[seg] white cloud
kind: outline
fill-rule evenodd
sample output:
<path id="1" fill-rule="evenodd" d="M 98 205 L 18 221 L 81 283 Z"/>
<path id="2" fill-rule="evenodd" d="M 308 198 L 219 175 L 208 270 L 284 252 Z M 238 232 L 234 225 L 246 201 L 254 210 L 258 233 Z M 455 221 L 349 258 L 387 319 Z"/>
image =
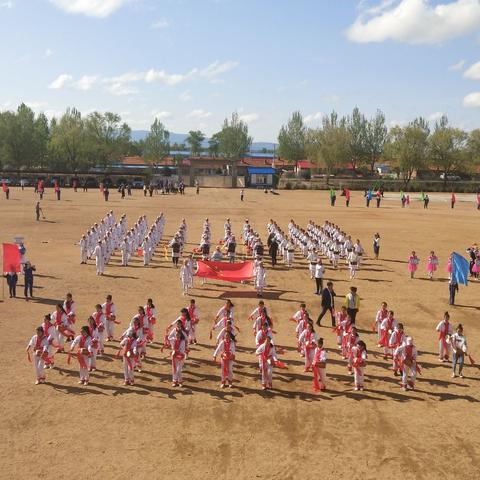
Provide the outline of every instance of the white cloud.
<path id="1" fill-rule="evenodd" d="M 182 102 L 186 102 L 188 101 L 192 98 L 190 90 L 186 90 L 180 94 L 179 98 Z"/>
<path id="2" fill-rule="evenodd" d="M 238 66 L 238 62 L 230 60 L 222 63 L 218 62 L 220 61 L 215 61 L 200 71 L 200 76 L 207 78 L 210 80 L 214 80 L 218 76 L 231 70 L 232 70 Z"/>
<path id="3" fill-rule="evenodd" d="M 435 122 L 441 119 L 444 115 L 444 113 L 442 112 L 434 112 L 428 116 L 428 120 L 432 122 Z"/>
<path id="4" fill-rule="evenodd" d="M 468 34 L 480 28 L 480 0 L 459 0 L 433 5 L 430 0 L 398 0 L 381 2 L 376 10 L 362 8 L 359 15 L 353 24 L 347 29 L 346 34 L 350 40 L 359 43 L 380 42 L 391 40 L 413 44 L 437 44 L 450 39 Z"/>
<path id="5" fill-rule="evenodd" d="M 81 14 L 94 17 L 103 18 L 108 16 L 121 7 L 126 3 L 126 0 L 49 0 L 59 8 L 68 13 L 75 14 Z"/>
<path id="6" fill-rule="evenodd" d="M 48 88 L 51 89 L 61 89 L 70 84 L 73 79 L 72 75 L 66 74 L 61 74 L 50 84 Z"/>
<path id="7" fill-rule="evenodd" d="M 212 114 L 211 112 L 205 111 L 201 109 L 195 109 L 186 115 L 187 118 L 207 118 L 211 116 Z"/>
<path id="8" fill-rule="evenodd" d="M 151 113 L 153 117 L 159 120 L 164 120 L 172 117 L 172 113 L 167 111 L 159 111 L 153 110 Z"/>
<path id="9" fill-rule="evenodd" d="M 4 8 L 9 9 L 13 8 L 14 3 L 11 1 L 0 2 L 0 8 Z"/>
<path id="10" fill-rule="evenodd" d="M 46 51 L 44 53 L 44 57 L 47 58 L 53 55 L 55 53 L 50 49 L 46 49 Z"/>
<path id="11" fill-rule="evenodd" d="M 30 108 L 35 111 L 42 110 L 49 105 L 48 104 L 47 102 L 39 101 L 34 101 L 32 102 L 25 102 L 26 105 Z"/>
<path id="12" fill-rule="evenodd" d="M 260 118 L 259 114 L 255 113 L 246 113 L 248 114 L 243 114 L 239 116 L 240 120 L 241 120 L 248 124 L 252 123 L 256 121 Z"/>
<path id="13" fill-rule="evenodd" d="M 458 62 L 452 65 L 447 69 L 450 71 L 457 71 L 462 70 L 466 62 L 464 59 L 463 59 Z"/>
<path id="14" fill-rule="evenodd" d="M 464 97 L 463 103 L 464 107 L 471 108 L 480 108 L 480 91 L 478 92 L 474 92 Z"/>
<path id="15" fill-rule="evenodd" d="M 463 76 L 466 78 L 474 80 L 480 80 L 480 62 L 478 62 L 472 65 L 465 71 Z"/>
<path id="16" fill-rule="evenodd" d="M 322 119 L 324 115 L 322 112 L 317 112 L 308 115 L 304 117 L 304 122 L 308 124 L 309 123 L 320 122 Z"/>
<path id="17" fill-rule="evenodd" d="M 108 92 L 114 95 L 120 96 L 133 95 L 134 95 L 140 92 L 137 88 L 129 86 L 123 83 L 119 82 L 115 82 L 108 85 L 107 90 Z"/>
<path id="18" fill-rule="evenodd" d="M 98 76 L 95 76 L 83 75 L 78 81 L 74 83 L 74 86 L 77 90 L 86 91 L 90 90 L 98 80 Z"/>
<path id="19" fill-rule="evenodd" d="M 162 29 L 166 28 L 170 26 L 170 22 L 169 21 L 165 19 L 161 19 L 161 20 L 155 22 L 149 27 L 152 29 Z"/>
<path id="20" fill-rule="evenodd" d="M 145 81 L 148 83 L 158 82 L 169 86 L 173 86 L 183 82 L 192 77 L 197 73 L 198 69 L 193 69 L 186 74 L 170 74 L 162 70 L 150 69 L 145 75 Z"/>

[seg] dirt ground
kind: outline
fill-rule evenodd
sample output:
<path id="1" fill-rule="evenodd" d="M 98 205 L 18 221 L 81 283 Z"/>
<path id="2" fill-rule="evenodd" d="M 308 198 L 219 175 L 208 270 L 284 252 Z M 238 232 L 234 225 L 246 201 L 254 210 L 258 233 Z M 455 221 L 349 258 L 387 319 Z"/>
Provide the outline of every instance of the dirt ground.
<path id="1" fill-rule="evenodd" d="M 387 197 L 380 208 L 365 208 L 361 192 L 354 192 L 348 210 L 340 196 L 336 208 L 328 206 L 328 192 L 283 191 L 277 196 L 247 189 L 245 203 L 240 202 L 238 190 L 203 189 L 198 197 L 190 188 L 184 197 L 174 195 L 145 198 L 139 189 L 123 201 L 113 190 L 107 205 L 96 190 L 85 193 L 63 189 L 61 202 L 54 200 L 51 188 L 42 203 L 47 220 L 35 222 L 33 189 L 12 188 L 10 201 L 0 199 L 1 242 L 9 242 L 19 233 L 25 237 L 27 256 L 37 268 L 33 301 L 25 302 L 21 286 L 16 300 L 6 297 L 0 304 L 0 343 L 2 420 L 0 430 L 5 443 L 0 453 L 0 478 L 141 479 L 181 478 L 340 479 L 376 479 L 394 475 L 405 479 L 478 478 L 480 443 L 479 368 L 467 366 L 464 379 L 451 379 L 451 365 L 438 364 L 436 325 L 445 310 L 450 310 L 453 324 L 463 323 L 472 355 L 480 361 L 480 285 L 473 282 L 460 289 L 457 306 L 449 308 L 446 260 L 452 249 L 462 253 L 469 244 L 480 240 L 479 215 L 471 196 L 459 196 L 457 207 L 451 211 L 444 196 L 433 196 L 428 211 L 414 199 L 408 208 L 401 209 L 398 195 Z M 266 302 L 276 323 L 276 343 L 287 348 L 281 359 L 288 364 L 288 370 L 274 371 L 274 391 L 261 392 L 250 324 L 245 320 L 258 301 L 250 286 L 212 282 L 202 287 L 198 280 L 192 294 L 200 308 L 199 345 L 193 347 L 186 365 L 183 389 L 171 388 L 168 352 L 161 353 L 158 342 L 149 348 L 144 372 L 137 374 L 135 387 L 123 387 L 122 362 L 114 357 L 118 343 L 110 344 L 88 386 L 79 386 L 76 361 L 68 365 L 64 354 L 56 357 L 57 368 L 47 371 L 47 385 L 35 386 L 33 369 L 26 359 L 25 346 L 42 319 L 69 290 L 78 304 L 79 325 L 110 292 L 113 296 L 123 328 L 149 296 L 153 298 L 159 314 L 158 334 L 189 300 L 182 296 L 178 273 L 160 253 L 147 268 L 137 259 L 124 269 L 117 253 L 103 277 L 96 277 L 94 264 L 80 265 L 77 241 L 92 223 L 101 219 L 110 208 L 118 218 L 125 211 L 129 225 L 142 213 L 150 219 L 162 212 L 166 213 L 166 238 L 172 235 L 184 216 L 188 222 L 189 251 L 198 244 L 204 217 L 211 218 L 214 240 L 222 238 L 224 218 L 229 217 L 238 236 L 246 216 L 265 239 L 267 221 L 272 217 L 285 229 L 290 218 L 305 226 L 310 218 L 321 224 L 326 218 L 342 226 L 354 238 L 360 238 L 371 256 L 373 234 L 378 231 L 382 238 L 380 261 L 368 257 L 355 282 L 350 282 L 345 268 L 326 271 L 340 297 L 346 294 L 350 285 L 356 285 L 363 302 L 357 321 L 369 350 L 365 392 L 357 392 L 338 352 L 331 328 L 319 328 L 329 350 L 327 393 L 313 394 L 310 374 L 305 374 L 295 346 L 294 325 L 288 320 L 303 300 L 314 318 L 318 315 L 320 302 L 303 259 L 298 258 L 292 270 L 268 268 Z M 423 371 L 415 392 L 403 392 L 380 353 L 370 328 L 379 304 L 385 299 L 416 342 Z M 233 390 L 219 389 L 219 366 L 212 363 L 213 343 L 207 335 L 213 316 L 226 298 L 234 300 L 237 323 L 241 330 Z M 425 259 L 433 248 L 442 262 L 436 280 L 426 279 Z M 414 248 L 422 261 L 417 279 L 410 280 L 405 262 Z"/>

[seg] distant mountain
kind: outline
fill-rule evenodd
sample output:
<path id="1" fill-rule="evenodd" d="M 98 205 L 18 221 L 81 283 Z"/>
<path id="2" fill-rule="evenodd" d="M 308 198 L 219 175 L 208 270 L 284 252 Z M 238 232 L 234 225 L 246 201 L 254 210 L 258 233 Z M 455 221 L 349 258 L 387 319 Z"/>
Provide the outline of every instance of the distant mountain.
<path id="1" fill-rule="evenodd" d="M 270 142 L 252 142 L 251 152 L 260 152 L 264 149 L 271 150 L 279 148 L 277 144 Z M 170 132 L 170 143 L 173 144 L 174 143 L 181 144 L 185 143 L 188 134 Z M 146 130 L 132 130 L 131 135 L 132 140 L 137 141 L 145 139 L 150 132 Z M 203 148 L 207 148 L 209 139 L 207 137 L 202 144 Z"/>

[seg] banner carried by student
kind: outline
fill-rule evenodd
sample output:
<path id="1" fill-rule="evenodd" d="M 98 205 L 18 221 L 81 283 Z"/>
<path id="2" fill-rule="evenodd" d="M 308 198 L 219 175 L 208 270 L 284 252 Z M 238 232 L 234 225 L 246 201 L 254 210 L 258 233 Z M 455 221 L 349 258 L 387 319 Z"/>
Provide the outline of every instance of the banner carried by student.
<path id="1" fill-rule="evenodd" d="M 21 257 L 18 245 L 10 243 L 3 243 L 3 273 L 17 272 L 17 273 L 21 272 L 21 262 L 20 264 Z"/>

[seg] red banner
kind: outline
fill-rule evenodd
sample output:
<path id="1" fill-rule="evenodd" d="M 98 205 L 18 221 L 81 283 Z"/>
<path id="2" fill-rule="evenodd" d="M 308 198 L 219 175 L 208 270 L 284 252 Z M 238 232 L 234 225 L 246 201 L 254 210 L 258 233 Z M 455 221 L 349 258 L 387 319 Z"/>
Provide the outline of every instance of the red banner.
<path id="1" fill-rule="evenodd" d="M 205 261 L 201 260 L 197 261 L 198 269 L 195 275 L 199 277 L 206 278 L 215 279 L 230 282 L 239 282 L 253 278 L 253 262 L 249 261 L 241 263 L 229 263 Z"/>
<path id="2" fill-rule="evenodd" d="M 19 250 L 18 245 L 9 243 L 3 243 L 3 273 L 14 272 L 21 272 L 21 267 L 20 260 L 21 258 Z"/>

